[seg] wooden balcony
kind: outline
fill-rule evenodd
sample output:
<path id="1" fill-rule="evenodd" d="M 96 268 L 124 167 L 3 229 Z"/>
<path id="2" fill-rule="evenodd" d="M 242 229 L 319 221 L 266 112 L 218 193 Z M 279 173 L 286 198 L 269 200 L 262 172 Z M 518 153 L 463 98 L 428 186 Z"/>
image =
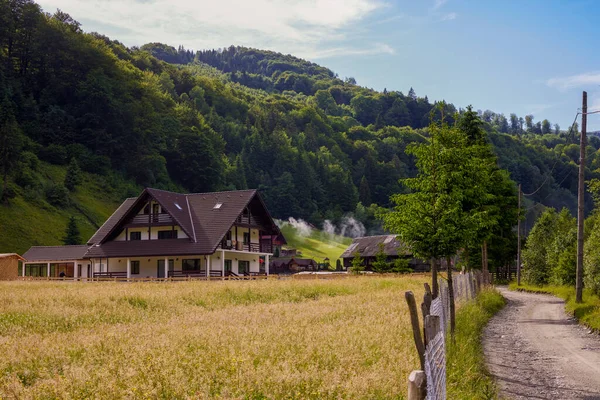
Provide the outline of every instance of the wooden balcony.
<path id="1" fill-rule="evenodd" d="M 153 226 L 167 226 L 172 225 L 175 223 L 172 217 L 168 214 L 143 214 L 134 216 L 126 225 L 126 227 Z"/>
<path id="2" fill-rule="evenodd" d="M 261 243 L 248 243 L 246 244 L 239 242 L 234 245 L 231 241 L 222 241 L 218 249 L 228 250 L 232 250 L 252 252 L 263 253 L 272 253 L 272 244 L 265 241 Z"/>

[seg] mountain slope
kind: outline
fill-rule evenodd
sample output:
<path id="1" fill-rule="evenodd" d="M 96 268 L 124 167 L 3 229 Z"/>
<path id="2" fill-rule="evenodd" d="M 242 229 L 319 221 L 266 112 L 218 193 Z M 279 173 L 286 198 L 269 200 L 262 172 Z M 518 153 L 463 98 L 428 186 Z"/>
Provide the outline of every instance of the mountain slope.
<path id="1" fill-rule="evenodd" d="M 414 160 L 404 152 L 409 144 L 425 140 L 430 119 L 439 120 L 442 114 L 429 100 L 410 89 L 407 94 L 397 91 L 379 92 L 356 85 L 352 78 L 341 80 L 332 70 L 289 55 L 241 47 L 195 52 L 158 43 L 131 49 L 98 33 L 83 33 L 78 22 L 62 11 L 46 15 L 35 2 L 0 0 L 0 175 L 8 177 L 1 187 L 2 211 L 0 232 L 16 230 L 15 218 L 40 219 L 42 211 L 51 213 L 43 228 L 29 223 L 18 231 L 21 238 L 0 237 L 0 249 L 8 251 L 35 243 L 55 243 L 68 215 L 75 213 L 98 224 L 123 198 L 146 186 L 185 192 L 254 188 L 260 189 L 273 216 L 284 220 L 293 215 L 319 226 L 327 219 L 335 223 L 352 213 L 370 230 L 377 227 L 373 205 L 389 207 L 389 195 L 405 190 L 398 180 L 415 175 Z M 547 134 L 547 125 L 528 119 L 526 131 L 513 119 L 487 111 L 481 114 L 502 166 L 530 193 L 544 183 L 544 189 L 532 196 L 532 201 L 573 208 L 573 135 Z M 88 178 L 74 193 L 66 192 L 58 175 L 72 159 L 77 162 Z M 590 140 L 590 177 L 598 177 L 600 140 Z M 453 123 L 457 107 L 447 103 L 442 107 L 446 122 Z M 62 192 L 77 208 L 51 199 Z M 55 202 L 51 209 L 38 206 Z"/>

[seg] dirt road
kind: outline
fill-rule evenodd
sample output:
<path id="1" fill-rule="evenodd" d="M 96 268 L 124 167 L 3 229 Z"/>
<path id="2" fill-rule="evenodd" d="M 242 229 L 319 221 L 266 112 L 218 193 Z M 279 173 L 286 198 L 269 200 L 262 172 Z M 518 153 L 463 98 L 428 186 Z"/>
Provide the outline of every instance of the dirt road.
<path id="1" fill-rule="evenodd" d="M 484 334 L 484 349 L 488 368 L 495 377 L 500 389 L 501 399 L 600 399 L 600 338 L 579 325 L 564 312 L 564 301 L 552 296 L 513 292 L 501 287 L 500 291 L 507 300 L 507 306 L 491 320 Z"/>

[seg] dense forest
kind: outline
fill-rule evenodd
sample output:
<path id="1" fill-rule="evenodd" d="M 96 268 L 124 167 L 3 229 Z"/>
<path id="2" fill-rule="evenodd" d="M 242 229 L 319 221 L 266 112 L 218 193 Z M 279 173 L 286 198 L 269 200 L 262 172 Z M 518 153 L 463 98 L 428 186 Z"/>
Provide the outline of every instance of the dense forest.
<path id="1" fill-rule="evenodd" d="M 414 159 L 405 153 L 406 146 L 427 138 L 429 122 L 443 119 L 450 124 L 465 110 L 447 102 L 440 108 L 413 90 L 380 92 L 359 86 L 353 78 L 341 78 L 325 67 L 281 53 L 240 47 L 195 52 L 158 43 L 130 48 L 99 33 L 83 33 L 80 24 L 64 12 L 46 13 L 32 0 L 0 0 L 0 151 L 1 195 L 3 212 L 8 212 L 18 199 L 51 210 L 72 210 L 82 173 L 92 178 L 101 187 L 97 195 L 116 202 L 126 196 L 137 195 L 144 186 L 180 191 L 199 192 L 233 189 L 260 188 L 274 217 L 285 219 L 292 216 L 320 226 L 325 219 L 336 222 L 353 213 L 371 232 L 382 228 L 373 216 L 377 207 L 391 207 L 390 195 L 406 191 L 398 179 L 416 176 Z M 532 115 L 507 117 L 488 110 L 478 111 L 500 164 L 525 191 L 529 226 L 545 206 L 576 210 L 578 143 L 577 127 L 564 129 L 545 120 L 536 122 Z M 598 177 L 600 140 L 592 136 L 589 147 L 589 177 Z M 64 180 L 50 177 L 44 172 L 58 166 L 67 173 Z"/>

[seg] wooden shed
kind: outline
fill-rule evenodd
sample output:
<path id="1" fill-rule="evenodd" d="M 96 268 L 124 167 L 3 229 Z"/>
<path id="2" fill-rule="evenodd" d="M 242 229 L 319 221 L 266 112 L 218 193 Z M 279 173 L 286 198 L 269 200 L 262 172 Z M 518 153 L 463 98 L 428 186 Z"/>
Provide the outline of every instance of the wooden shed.
<path id="1" fill-rule="evenodd" d="M 0 280 L 13 280 L 18 277 L 19 261 L 23 262 L 26 261 L 23 257 L 15 253 L 0 253 Z"/>

